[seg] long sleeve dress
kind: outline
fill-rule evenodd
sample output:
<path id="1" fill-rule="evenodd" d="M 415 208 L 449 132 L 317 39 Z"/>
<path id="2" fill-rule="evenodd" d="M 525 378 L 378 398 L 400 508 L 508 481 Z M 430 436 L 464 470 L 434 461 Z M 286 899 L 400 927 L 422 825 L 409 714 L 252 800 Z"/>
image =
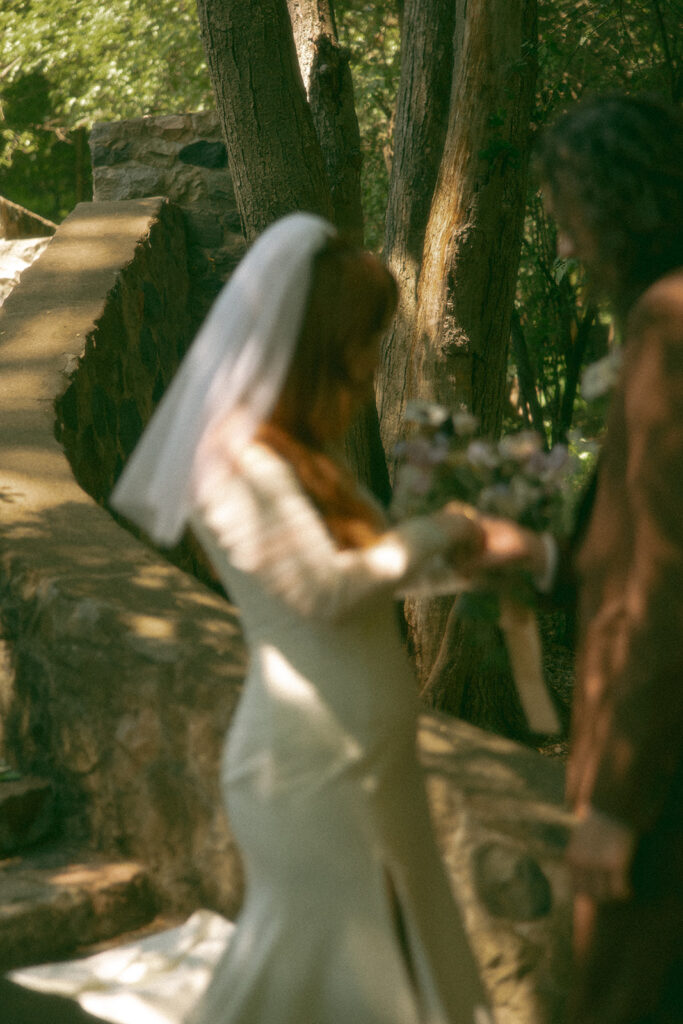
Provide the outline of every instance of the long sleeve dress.
<path id="1" fill-rule="evenodd" d="M 423 779 L 416 757 L 417 700 L 415 682 L 400 641 L 393 594 L 438 561 L 450 541 L 432 518 L 416 518 L 385 534 L 377 543 L 365 549 L 339 550 L 286 460 L 256 442 L 244 449 L 237 472 L 212 482 L 211 497 L 195 514 L 192 525 L 213 566 L 241 612 L 251 663 L 243 694 L 227 738 L 221 780 L 231 827 L 244 856 L 247 895 L 234 933 L 202 1004 L 192 1017 L 193 1024 L 465 1024 L 488 1019 L 478 974 L 433 838 Z M 399 938 L 399 927 L 405 931 L 406 956 Z"/>
<path id="2" fill-rule="evenodd" d="M 191 525 L 231 598 L 240 608 L 251 664 L 225 744 L 220 778 L 232 831 L 243 853 L 247 893 L 235 926 L 199 910 L 184 927 L 80 961 L 19 970 L 12 978 L 25 986 L 73 996 L 90 1012 L 118 1024 L 471 1024 L 491 1022 L 476 965 L 434 841 L 422 773 L 416 757 L 417 693 L 398 630 L 393 594 L 429 577 L 440 578 L 449 538 L 433 518 L 416 518 L 386 533 L 368 549 L 339 550 L 288 463 L 262 444 L 248 444 L 230 473 L 218 459 L 206 500 L 194 512 Z"/>
<path id="3" fill-rule="evenodd" d="M 417 699 L 415 681 L 399 640 L 393 596 L 438 560 L 450 541 L 432 518 L 414 519 L 389 532 L 373 547 L 339 551 L 287 462 L 256 442 L 243 451 L 239 471 L 213 483 L 210 500 L 195 514 L 193 526 L 227 592 L 240 608 L 251 657 L 244 693 L 226 740 L 221 777 L 228 817 L 246 862 L 246 899 L 235 931 L 192 1024 L 361 1024 L 471 1024 L 485 1002 L 474 961 L 434 843 L 422 775 L 416 755 Z M 393 898 L 397 901 L 409 957 L 401 949 Z"/>

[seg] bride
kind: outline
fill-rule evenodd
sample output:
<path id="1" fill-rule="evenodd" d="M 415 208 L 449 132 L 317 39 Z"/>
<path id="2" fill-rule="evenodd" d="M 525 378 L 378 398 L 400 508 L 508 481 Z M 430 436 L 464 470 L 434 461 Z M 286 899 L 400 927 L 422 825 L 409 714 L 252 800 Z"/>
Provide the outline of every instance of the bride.
<path id="1" fill-rule="evenodd" d="M 220 295 L 114 491 L 111 503 L 162 545 L 171 544 L 190 525 L 226 590 L 240 608 L 251 660 L 243 694 L 227 738 L 220 774 L 225 803 L 245 864 L 246 896 L 234 930 L 226 931 L 207 989 L 184 1018 L 194 1024 L 474 1024 L 491 1020 L 472 954 L 434 841 L 422 775 L 416 756 L 417 691 L 400 639 L 393 597 L 478 548 L 480 529 L 457 504 L 389 529 L 379 508 L 331 453 L 372 391 L 381 334 L 396 304 L 395 282 L 377 258 L 341 240 L 328 222 L 310 214 L 295 214 L 278 221 L 259 238 Z M 143 1015 L 124 1016 L 119 1009 L 110 1018 L 140 1024 Z M 156 971 L 160 1005 L 164 1003 L 164 971 Z"/>

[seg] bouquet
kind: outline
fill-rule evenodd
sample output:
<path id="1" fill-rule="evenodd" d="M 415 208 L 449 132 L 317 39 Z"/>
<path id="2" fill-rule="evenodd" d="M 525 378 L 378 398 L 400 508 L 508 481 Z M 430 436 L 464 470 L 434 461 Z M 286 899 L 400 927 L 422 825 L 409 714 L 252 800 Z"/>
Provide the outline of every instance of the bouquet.
<path id="1" fill-rule="evenodd" d="M 406 419 L 411 428 L 410 436 L 396 447 L 398 461 L 391 512 L 396 519 L 432 512 L 454 498 L 472 505 L 483 514 L 511 519 L 532 530 L 562 534 L 567 528 L 569 452 L 562 444 L 545 451 L 539 434 L 525 430 L 494 443 L 477 437 L 478 420 L 470 414 L 423 402 L 411 402 L 406 409 Z M 513 586 L 498 590 L 493 603 L 484 591 L 477 592 L 490 606 L 492 602 L 505 638 L 514 679 L 531 730 L 547 734 L 559 731 L 560 725 L 543 680 L 541 644 L 537 621 L 532 605 L 534 590 L 530 579 L 515 578 Z"/>
<path id="2" fill-rule="evenodd" d="M 544 452 L 541 437 L 536 432 L 524 431 L 493 442 L 477 438 L 478 419 L 466 412 L 452 412 L 445 407 L 422 402 L 409 402 L 406 411 L 406 422 L 412 427 L 411 436 L 396 446 L 398 465 L 392 503 L 392 514 L 398 518 L 434 511 L 450 500 L 456 499 L 471 504 L 484 514 L 509 518 L 531 529 L 557 533 L 566 530 L 566 495 L 569 452 L 563 444 Z"/>

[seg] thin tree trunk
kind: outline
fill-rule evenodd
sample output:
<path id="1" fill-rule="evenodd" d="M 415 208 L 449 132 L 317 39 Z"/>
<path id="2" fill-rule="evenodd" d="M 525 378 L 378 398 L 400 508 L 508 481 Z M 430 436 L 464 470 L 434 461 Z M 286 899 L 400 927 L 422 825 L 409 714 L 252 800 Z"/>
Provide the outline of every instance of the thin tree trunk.
<path id="1" fill-rule="evenodd" d="M 460 617 L 459 599 L 449 602 L 439 599 L 443 603 L 444 625 L 443 640 L 423 692 L 430 705 L 455 716 L 474 723 L 490 731 L 522 739 L 526 737 L 529 731 L 521 704 L 513 682 L 506 648 L 501 632 L 497 625 L 481 618 Z"/>
<path id="2" fill-rule="evenodd" d="M 395 124 L 394 147 L 385 233 L 385 257 L 399 283 L 399 309 L 384 343 L 377 383 L 377 394 L 382 438 L 390 466 L 394 446 L 399 438 L 408 385 L 407 366 L 417 309 L 417 287 L 422 261 L 425 233 L 448 125 L 453 65 L 453 38 L 456 10 L 454 0 L 406 0 L 403 15 L 401 70 Z"/>
<path id="3" fill-rule="evenodd" d="M 514 360 L 517 369 L 521 399 L 531 425 L 545 440 L 546 436 L 542 410 L 538 397 L 536 376 L 531 361 L 524 331 L 517 311 L 513 310 L 511 322 L 511 337 Z"/>
<path id="4" fill-rule="evenodd" d="M 418 396 L 453 406 L 462 405 L 479 416 L 482 432 L 495 437 L 500 431 L 505 400 L 507 357 L 523 225 L 528 159 L 530 118 L 536 78 L 536 0 L 510 0 L 496 5 L 488 0 L 458 0 L 455 34 L 453 90 L 446 141 L 426 232 L 418 290 L 417 316 L 409 368 L 411 390 Z M 483 715 L 482 724 L 500 729 L 500 722 L 490 722 L 484 709 L 505 705 L 509 710 L 511 732 L 518 731 L 518 718 L 507 668 L 494 672 L 481 658 L 472 663 L 468 655 L 468 636 L 487 628 L 462 623 L 457 631 L 458 641 L 446 653 L 448 601 L 414 601 L 406 607 L 421 679 L 429 682 L 433 703 L 449 708 L 448 694 L 455 678 L 465 689 L 456 702 L 460 711 L 468 705 L 470 719 Z M 432 670 L 438 657 L 442 668 L 435 674 Z"/>
<path id="5" fill-rule="evenodd" d="M 554 443 L 565 443 L 573 420 L 574 407 L 581 371 L 583 367 L 592 329 L 597 317 L 597 310 L 590 305 L 579 323 L 576 331 L 576 335 L 566 357 L 565 383 L 560 407 L 557 436 L 553 439 Z"/>
<path id="6" fill-rule="evenodd" d="M 202 37 L 228 153 L 229 166 L 244 232 L 248 239 L 253 238 L 278 217 L 295 210 L 307 210 L 333 219 L 332 201 L 323 159 L 301 77 L 286 0 L 261 0 L 255 4 L 237 0 L 197 0 Z"/>
<path id="7" fill-rule="evenodd" d="M 299 63 L 316 133 L 321 147 L 334 210 L 334 220 L 338 228 L 359 244 L 363 242 L 363 219 L 360 176 L 362 159 L 360 134 L 355 108 L 348 52 L 339 45 L 333 8 L 330 0 L 287 0 Z"/>
<path id="8" fill-rule="evenodd" d="M 536 0 L 510 0 L 496 5 L 489 0 L 461 3 L 460 7 L 468 13 L 457 22 L 454 89 L 448 132 L 425 239 L 425 252 L 418 292 L 418 324 L 413 346 L 416 389 L 424 396 L 449 403 L 461 402 L 479 417 L 484 434 L 499 434 L 505 398 L 507 352 L 522 234 L 528 158 L 530 120 L 536 77 Z"/>
<path id="9" fill-rule="evenodd" d="M 332 199 L 335 223 L 339 229 L 358 244 L 363 243 L 363 221 L 360 180 L 361 162 L 361 143 L 353 96 L 353 87 L 347 51 L 339 45 L 332 0 L 287 0 L 300 68 L 324 162 Z M 345 454 L 358 479 L 385 504 L 389 502 L 390 490 L 387 468 L 380 440 L 377 412 L 374 406 L 369 405 L 352 425 L 345 441 Z"/>
<path id="10" fill-rule="evenodd" d="M 358 177 L 359 140 L 348 67 L 341 52 L 335 54 L 335 70 L 329 76 L 321 56 L 334 50 L 336 35 L 330 0 L 291 0 L 293 25 L 286 0 L 260 0 L 257 5 L 238 0 L 197 0 L 202 36 L 228 153 L 229 165 L 245 235 L 251 240 L 278 217 L 296 210 L 313 211 L 335 221 L 336 211 L 359 241 L 362 234 Z M 383 500 L 387 500 L 388 477 L 380 441 L 376 410 L 370 407 L 351 429 L 346 447 L 347 458 L 358 479 Z M 312 95 L 316 124 L 306 96 L 299 58 Z M 328 170 L 334 177 L 336 207 L 333 203 Z M 294 41 L 295 29 L 300 44 L 299 56 Z"/>

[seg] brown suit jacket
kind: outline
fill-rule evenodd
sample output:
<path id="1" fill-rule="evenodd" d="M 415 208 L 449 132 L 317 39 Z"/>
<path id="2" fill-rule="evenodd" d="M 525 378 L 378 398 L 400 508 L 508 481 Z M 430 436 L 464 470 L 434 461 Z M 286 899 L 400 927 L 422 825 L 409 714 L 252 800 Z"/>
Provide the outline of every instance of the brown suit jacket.
<path id="1" fill-rule="evenodd" d="M 682 831 L 683 755 L 683 268 L 652 284 L 632 309 L 627 326 L 622 374 L 613 398 L 590 517 L 576 560 L 579 599 L 577 680 L 573 716 L 573 745 L 568 774 L 568 793 L 575 806 L 587 801 L 644 834 L 663 823 Z"/>
<path id="2" fill-rule="evenodd" d="M 679 1024 L 683 1017 L 683 272 L 683 268 L 652 285 L 633 308 L 628 322 L 621 376 L 613 400 L 593 495 L 584 506 L 573 576 L 578 588 L 578 652 L 572 747 L 568 772 L 568 793 L 575 806 L 587 803 L 629 824 L 637 833 L 630 900 L 594 903 L 589 947 L 575 965 L 570 1018 L 573 1024 Z"/>

